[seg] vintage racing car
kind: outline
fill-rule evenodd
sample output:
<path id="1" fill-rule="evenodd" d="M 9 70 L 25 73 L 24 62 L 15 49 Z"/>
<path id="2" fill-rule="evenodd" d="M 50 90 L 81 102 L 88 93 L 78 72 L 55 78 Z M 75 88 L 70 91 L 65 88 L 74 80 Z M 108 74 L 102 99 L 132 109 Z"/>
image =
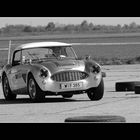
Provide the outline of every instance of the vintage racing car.
<path id="1" fill-rule="evenodd" d="M 72 47 L 72 44 L 63 43 L 59 42 L 36 42 L 34 43 L 30 43 L 19 45 L 14 51 L 11 57 L 9 64 L 5 65 L 2 71 L 2 84 L 4 96 L 6 100 L 12 100 L 16 99 L 17 94 L 28 94 L 31 100 L 36 101 L 44 99 L 46 95 L 61 95 L 65 98 L 71 98 L 74 94 L 87 93 L 88 97 L 92 100 L 99 100 L 103 97 L 104 91 L 103 73 L 101 69 L 101 66 L 94 61 L 88 57 L 82 60 L 78 59 L 76 54 Z"/>

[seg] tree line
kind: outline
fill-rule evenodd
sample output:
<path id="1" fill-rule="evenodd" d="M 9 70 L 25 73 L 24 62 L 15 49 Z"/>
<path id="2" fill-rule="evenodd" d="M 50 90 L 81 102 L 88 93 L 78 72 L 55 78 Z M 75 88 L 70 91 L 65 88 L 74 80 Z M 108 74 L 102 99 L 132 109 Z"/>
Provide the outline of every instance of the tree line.
<path id="1" fill-rule="evenodd" d="M 134 22 L 133 22 L 129 24 L 119 25 L 121 24 L 113 25 L 96 25 L 93 23 L 85 20 L 78 24 L 72 24 L 64 25 L 66 24 L 59 26 L 54 23 L 55 22 L 50 22 L 45 26 L 40 26 L 22 25 L 23 24 L 17 25 L 5 25 L 5 27 L 0 28 L 0 36 L 16 35 L 31 34 L 38 34 L 36 35 L 43 34 L 61 33 L 112 33 L 129 32 L 140 32 L 140 25 L 138 25 Z"/>

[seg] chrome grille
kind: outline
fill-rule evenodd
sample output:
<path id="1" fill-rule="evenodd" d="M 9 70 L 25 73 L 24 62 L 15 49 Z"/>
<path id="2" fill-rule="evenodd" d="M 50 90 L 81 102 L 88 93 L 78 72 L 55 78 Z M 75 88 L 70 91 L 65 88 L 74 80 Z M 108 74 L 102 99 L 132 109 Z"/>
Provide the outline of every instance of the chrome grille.
<path id="1" fill-rule="evenodd" d="M 88 77 L 88 74 L 84 72 L 76 71 L 63 71 L 65 72 L 60 72 L 55 74 L 51 76 L 51 79 L 58 82 L 62 82 L 75 81 L 84 79 Z"/>

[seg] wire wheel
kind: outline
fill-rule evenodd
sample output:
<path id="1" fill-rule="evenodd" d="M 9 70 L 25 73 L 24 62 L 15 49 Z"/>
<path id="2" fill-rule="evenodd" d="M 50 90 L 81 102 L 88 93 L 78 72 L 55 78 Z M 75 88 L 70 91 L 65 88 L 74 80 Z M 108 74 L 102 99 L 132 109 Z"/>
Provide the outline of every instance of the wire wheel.
<path id="1" fill-rule="evenodd" d="M 3 86 L 4 94 L 7 98 L 9 91 L 9 85 L 7 77 L 5 77 L 4 79 Z"/>
<path id="2" fill-rule="evenodd" d="M 34 80 L 35 79 L 30 78 L 29 81 L 28 85 L 29 83 L 28 88 L 29 94 L 31 98 L 31 99 L 35 99 L 36 97 L 36 84 Z"/>
<path id="3" fill-rule="evenodd" d="M 4 75 L 3 78 L 2 83 L 3 81 L 2 86 L 3 84 L 3 90 L 4 96 L 6 100 L 15 100 L 17 95 L 12 93 L 11 89 L 10 88 L 8 79 L 6 75 Z"/>
<path id="4" fill-rule="evenodd" d="M 27 90 L 28 88 L 28 93 L 30 97 L 30 99 L 34 102 L 39 101 L 43 101 L 45 99 L 45 95 L 40 88 L 36 82 L 33 76 L 31 75 L 29 75 L 28 83 Z"/>
<path id="5" fill-rule="evenodd" d="M 102 78 L 101 81 L 98 87 L 94 88 L 91 88 L 91 89 L 87 91 L 87 94 L 90 100 L 96 101 L 102 99 L 104 94 L 104 82 Z"/>

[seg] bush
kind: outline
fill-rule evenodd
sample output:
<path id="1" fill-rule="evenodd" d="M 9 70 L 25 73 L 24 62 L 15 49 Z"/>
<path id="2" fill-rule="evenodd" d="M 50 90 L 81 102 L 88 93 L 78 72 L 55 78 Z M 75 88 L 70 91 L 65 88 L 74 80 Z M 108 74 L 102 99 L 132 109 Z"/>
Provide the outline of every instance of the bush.
<path id="1" fill-rule="evenodd" d="M 23 30 L 23 32 L 32 32 L 33 30 L 31 26 L 26 26 Z"/>

